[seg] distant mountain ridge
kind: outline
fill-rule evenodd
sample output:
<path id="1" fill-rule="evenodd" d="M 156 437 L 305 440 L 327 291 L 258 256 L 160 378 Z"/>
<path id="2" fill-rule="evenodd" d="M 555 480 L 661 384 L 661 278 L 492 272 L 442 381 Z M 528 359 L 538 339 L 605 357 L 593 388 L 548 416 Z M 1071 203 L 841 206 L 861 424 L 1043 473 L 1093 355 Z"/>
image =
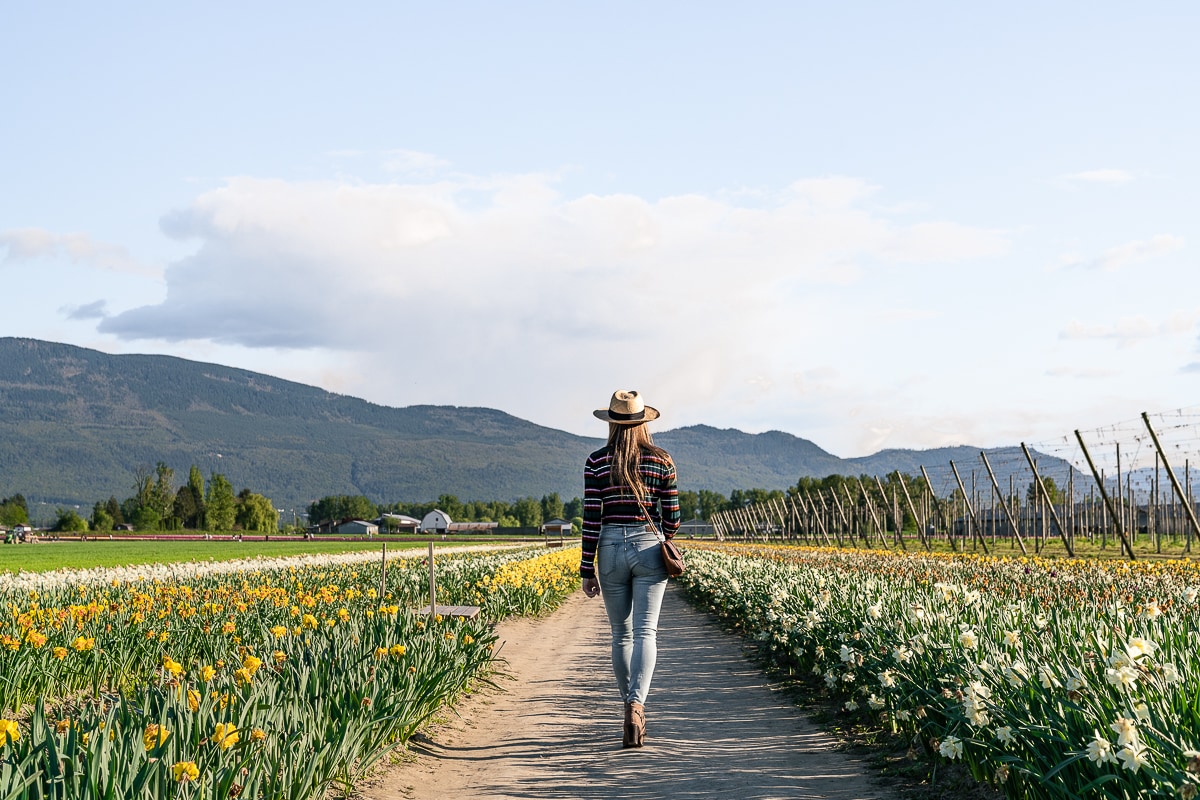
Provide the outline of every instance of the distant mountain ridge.
<path id="1" fill-rule="evenodd" d="M 277 507 L 301 510 L 323 495 L 362 494 L 377 502 L 426 501 L 448 492 L 464 500 L 507 500 L 556 492 L 566 499 L 582 495 L 581 468 L 585 456 L 603 442 L 542 426 L 494 409 L 429 405 L 393 408 L 250 371 L 161 355 L 111 355 L 66 344 L 12 337 L 0 338 L 0 497 L 22 492 L 31 502 L 53 505 L 88 505 L 111 496 L 130 496 L 137 468 L 150 469 L 160 460 L 173 468 L 180 483 L 193 463 L 207 475 L 221 471 L 239 489 L 246 486 L 271 498 Z M 699 425 L 654 433 L 655 439 L 677 459 L 683 489 L 721 492 L 750 488 L 785 489 L 803 476 L 885 474 L 896 469 L 915 474 L 919 463 L 946 464 L 945 452 L 979 453 L 978 448 L 953 448 L 942 451 L 889 450 L 862 458 L 842 459 L 801 438 L 778 431 L 754 434 Z"/>

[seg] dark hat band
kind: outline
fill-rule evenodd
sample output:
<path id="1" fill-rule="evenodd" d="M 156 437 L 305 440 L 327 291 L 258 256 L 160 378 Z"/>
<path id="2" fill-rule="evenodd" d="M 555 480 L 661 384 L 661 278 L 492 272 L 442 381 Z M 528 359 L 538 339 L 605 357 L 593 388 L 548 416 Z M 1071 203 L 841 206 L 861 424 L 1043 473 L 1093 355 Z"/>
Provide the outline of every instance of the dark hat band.
<path id="1" fill-rule="evenodd" d="M 617 420 L 630 421 L 641 420 L 645 418 L 645 410 L 643 409 L 635 413 L 627 413 L 615 412 L 610 409 L 609 412 L 610 417 Z"/>

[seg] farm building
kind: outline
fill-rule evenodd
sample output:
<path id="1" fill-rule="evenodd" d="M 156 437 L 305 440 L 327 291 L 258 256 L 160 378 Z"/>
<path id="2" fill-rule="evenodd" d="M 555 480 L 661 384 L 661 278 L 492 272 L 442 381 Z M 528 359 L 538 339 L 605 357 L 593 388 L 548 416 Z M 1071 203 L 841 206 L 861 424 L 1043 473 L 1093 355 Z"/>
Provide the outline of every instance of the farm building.
<path id="1" fill-rule="evenodd" d="M 372 522 L 361 520 L 352 519 L 339 522 L 335 529 L 335 532 L 341 534 L 374 536 L 378 534 L 379 530 L 379 526 Z"/>
<path id="2" fill-rule="evenodd" d="M 709 536 L 713 536 L 715 533 L 713 526 L 709 523 L 701 519 L 696 518 L 685 521 L 681 525 L 677 534 L 690 538 Z"/>
<path id="3" fill-rule="evenodd" d="M 572 526 L 571 522 L 560 518 L 556 518 L 546 522 L 541 526 L 541 530 L 548 542 L 552 539 L 561 544 L 564 538 L 572 534 Z"/>
<path id="4" fill-rule="evenodd" d="M 455 533 L 490 533 L 495 531 L 498 527 L 498 523 L 494 522 L 452 522 L 448 525 L 447 532 L 452 534 Z"/>
<path id="5" fill-rule="evenodd" d="M 420 524 L 419 531 L 423 533 L 445 533 L 449 528 L 452 522 L 449 516 L 443 511 L 439 509 L 434 509 L 425 515 Z"/>
<path id="6" fill-rule="evenodd" d="M 410 533 L 415 533 L 421 527 L 421 520 L 406 515 L 398 514 L 386 513 L 374 521 L 379 525 L 381 530 L 387 532 Z"/>

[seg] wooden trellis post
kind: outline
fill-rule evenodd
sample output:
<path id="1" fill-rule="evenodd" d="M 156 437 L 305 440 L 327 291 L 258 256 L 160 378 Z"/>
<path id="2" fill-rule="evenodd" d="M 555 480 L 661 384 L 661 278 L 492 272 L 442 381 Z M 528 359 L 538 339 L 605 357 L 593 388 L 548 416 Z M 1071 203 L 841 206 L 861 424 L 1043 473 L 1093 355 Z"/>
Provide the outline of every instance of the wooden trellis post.
<path id="1" fill-rule="evenodd" d="M 1016 523 L 1013 519 L 1012 512 L 1000 489 L 993 471 L 988 460 L 985 452 L 981 451 L 980 455 L 990 478 L 997 495 L 1000 495 L 1001 505 L 1004 510 L 1006 518 L 1023 555 L 1028 555 L 1022 536 Z"/>
<path id="2" fill-rule="evenodd" d="M 885 549 L 891 549 L 886 540 L 881 522 L 876 512 L 872 499 L 866 489 L 860 478 L 855 478 L 861 491 L 874 525 L 878 536 Z"/>
<path id="3" fill-rule="evenodd" d="M 907 487 L 903 474 L 898 473 L 898 480 L 906 500 L 907 505 L 914 518 L 917 525 L 918 534 L 927 551 L 933 550 L 931 544 L 927 538 L 924 530 L 925 520 L 918 514 Z"/>
<path id="4" fill-rule="evenodd" d="M 985 555 L 989 553 L 985 535 L 970 497 L 967 493 L 961 478 L 953 461 L 950 461 L 951 468 L 964 499 L 965 504 L 972 524 L 973 532 L 973 541 L 978 540 L 982 545 Z"/>
<path id="5" fill-rule="evenodd" d="M 1151 436 L 1154 445 L 1166 469 L 1168 477 L 1176 494 L 1180 499 L 1184 507 L 1192 528 L 1192 532 L 1200 537 L 1200 523 L 1197 519 L 1193 505 L 1189 501 L 1177 479 L 1154 430 L 1150 423 L 1147 412 L 1143 412 L 1142 417 Z M 1191 538 L 1189 534 L 1185 547 L 1185 552 L 1191 552 Z"/>
<path id="6" fill-rule="evenodd" d="M 1021 442 L 1021 448 L 1032 471 L 1039 493 L 1044 499 L 1044 505 L 1051 517 L 1067 550 L 1069 556 L 1074 557 L 1073 549 L 1059 518 L 1044 484 L 1029 451 L 1024 442 Z"/>
<path id="7" fill-rule="evenodd" d="M 1100 473 L 1097 470 L 1079 431 L 1075 430 L 1075 435 L 1079 443 L 1089 467 L 1092 472 L 1107 510 L 1115 525 L 1123 547 L 1131 560 L 1136 559 L 1130 543 L 1124 531 L 1121 518 L 1114 509 Z"/>

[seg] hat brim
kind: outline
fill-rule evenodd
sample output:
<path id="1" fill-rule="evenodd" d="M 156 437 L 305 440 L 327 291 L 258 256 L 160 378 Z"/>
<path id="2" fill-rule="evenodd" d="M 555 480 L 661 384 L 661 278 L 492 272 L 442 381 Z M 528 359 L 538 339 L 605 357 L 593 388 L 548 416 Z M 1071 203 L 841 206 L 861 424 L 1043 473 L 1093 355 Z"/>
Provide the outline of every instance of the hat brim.
<path id="1" fill-rule="evenodd" d="M 644 417 L 637 419 L 620 419 L 612 417 L 609 408 L 593 410 L 593 415 L 599 419 L 608 422 L 620 425 L 636 425 L 655 420 L 659 418 L 660 414 L 658 410 L 650 406 L 644 406 Z"/>

